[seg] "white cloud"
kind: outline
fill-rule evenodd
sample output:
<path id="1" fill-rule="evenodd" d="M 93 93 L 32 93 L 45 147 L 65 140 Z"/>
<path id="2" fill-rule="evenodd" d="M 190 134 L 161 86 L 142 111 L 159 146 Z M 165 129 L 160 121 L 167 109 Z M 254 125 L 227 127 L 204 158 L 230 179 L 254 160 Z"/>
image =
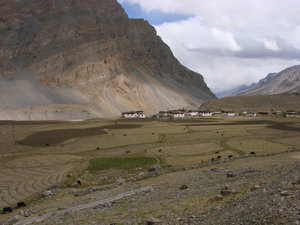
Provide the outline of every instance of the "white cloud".
<path id="1" fill-rule="evenodd" d="M 300 64 L 300 19 L 299 15 L 300 7 L 300 1 L 296 0 L 251 0 L 247 1 L 233 0 L 146 0 L 118 0 L 130 3 L 138 3 L 145 12 L 149 12 L 153 10 L 159 10 L 166 13 L 173 13 L 191 15 L 189 19 L 182 21 L 171 23 L 166 23 L 156 26 L 157 32 L 162 38 L 171 48 L 175 56 L 186 66 L 202 74 L 208 84 L 213 90 L 218 91 L 222 90 L 246 83 L 252 83 L 265 76 L 270 72 L 278 72 L 283 69 L 296 64 Z"/>
<path id="2" fill-rule="evenodd" d="M 271 40 L 263 38 L 258 38 L 257 40 L 258 42 L 263 44 L 265 48 L 271 50 L 275 51 L 279 51 L 281 49 L 278 46 L 276 41 L 275 40 Z"/>

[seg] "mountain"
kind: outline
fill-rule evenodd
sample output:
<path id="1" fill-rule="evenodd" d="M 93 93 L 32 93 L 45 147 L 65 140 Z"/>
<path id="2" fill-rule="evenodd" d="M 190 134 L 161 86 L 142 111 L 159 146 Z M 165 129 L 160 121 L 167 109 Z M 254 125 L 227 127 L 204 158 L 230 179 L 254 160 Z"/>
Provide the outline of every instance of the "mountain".
<path id="1" fill-rule="evenodd" d="M 241 112 L 245 111 L 264 112 L 270 112 L 272 108 L 275 110 L 286 111 L 291 110 L 300 111 L 300 94 L 281 94 L 277 95 L 253 96 L 231 96 L 219 99 L 216 99 L 207 101 L 201 105 L 200 110 L 221 111 L 230 111 Z"/>
<path id="2" fill-rule="evenodd" d="M 0 100 L 0 117 L 7 113 L 5 118 L 10 118 L 9 110 L 19 110 L 18 119 L 23 109 L 34 109 L 59 104 L 63 104 L 65 109 L 70 105 L 84 106 L 90 116 L 119 116 L 122 111 L 142 109 L 149 115 L 160 110 L 185 107 L 189 108 L 198 106 L 206 100 L 215 99 L 214 95 L 207 86 L 202 76 L 182 66 L 174 56 L 169 48 L 156 33 L 156 31 L 148 22 L 141 19 L 129 19 L 126 13 L 116 0 L 1 0 L 0 5 Z M 48 116 L 41 116 L 44 120 Z"/>
<path id="3" fill-rule="evenodd" d="M 239 96 L 250 95 L 270 95 L 288 93 L 300 93 L 300 65 L 296 65 L 286 69 L 278 73 L 272 73 L 268 74 L 265 78 L 262 79 L 257 83 L 252 84 L 251 86 L 245 89 L 234 94 L 235 95 Z"/>
<path id="4" fill-rule="evenodd" d="M 228 96 L 234 95 L 234 94 L 243 90 L 249 87 L 250 86 L 245 85 L 242 85 L 238 86 L 234 88 L 229 89 L 219 92 L 218 91 L 215 95 L 219 98 L 222 98 Z"/>

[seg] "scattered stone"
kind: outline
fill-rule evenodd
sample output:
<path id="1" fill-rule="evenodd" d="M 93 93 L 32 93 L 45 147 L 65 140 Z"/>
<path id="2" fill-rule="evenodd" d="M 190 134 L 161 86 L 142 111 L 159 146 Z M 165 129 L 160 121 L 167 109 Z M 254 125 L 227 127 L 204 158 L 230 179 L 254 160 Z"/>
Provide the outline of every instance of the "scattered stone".
<path id="1" fill-rule="evenodd" d="M 48 190 L 44 192 L 41 194 L 41 196 L 46 198 L 47 197 L 51 196 L 53 194 L 51 190 Z"/>
<path id="2" fill-rule="evenodd" d="M 73 176 L 72 173 L 69 173 L 68 172 L 67 177 L 71 178 Z"/>
<path id="3" fill-rule="evenodd" d="M 148 171 L 150 172 L 154 172 L 161 169 L 161 166 L 159 165 L 155 165 L 151 167 L 151 169 L 150 167 Z"/>
<path id="4" fill-rule="evenodd" d="M 221 172 L 221 169 L 217 168 L 212 168 L 211 171 L 216 172 Z"/>
<path id="5" fill-rule="evenodd" d="M 223 190 L 228 190 L 229 189 L 229 185 L 227 184 L 226 183 Z"/>
<path id="6" fill-rule="evenodd" d="M 180 186 L 179 189 L 179 190 L 183 190 L 188 189 L 188 186 L 185 184 L 184 184 Z"/>
<path id="7" fill-rule="evenodd" d="M 146 224 L 149 225 L 157 224 L 161 224 L 161 220 L 158 219 L 153 217 L 149 217 L 151 218 L 148 218 Z"/>
<path id="8" fill-rule="evenodd" d="M 288 196 L 288 191 L 284 191 L 286 190 L 280 192 L 281 197 L 282 196 Z"/>
<path id="9" fill-rule="evenodd" d="M 225 198 L 221 195 L 217 195 L 212 199 L 213 203 L 215 201 L 220 201 L 224 199 Z"/>
<path id="10" fill-rule="evenodd" d="M 51 189 L 59 189 L 61 187 L 59 185 L 55 184 L 51 186 Z"/>
<path id="11" fill-rule="evenodd" d="M 21 210 L 19 214 L 24 217 L 29 217 L 31 214 L 30 210 L 22 210 L 22 212 Z"/>
<path id="12" fill-rule="evenodd" d="M 256 185 L 250 189 L 253 191 L 254 190 L 260 189 L 262 187 L 260 185 Z"/>
<path id="13" fill-rule="evenodd" d="M 220 193 L 222 196 L 228 196 L 232 194 L 236 194 L 236 192 L 235 191 L 225 190 L 221 190 Z"/>
<path id="14" fill-rule="evenodd" d="M 226 175 L 227 175 L 228 178 L 236 176 L 235 175 L 233 172 L 229 171 L 228 171 Z"/>
<path id="15" fill-rule="evenodd" d="M 40 211 L 36 208 L 30 208 L 30 212 L 33 214 L 38 214 L 39 212 Z"/>
<path id="16" fill-rule="evenodd" d="M 122 184 L 126 182 L 126 180 L 121 178 L 117 180 L 117 183 Z"/>

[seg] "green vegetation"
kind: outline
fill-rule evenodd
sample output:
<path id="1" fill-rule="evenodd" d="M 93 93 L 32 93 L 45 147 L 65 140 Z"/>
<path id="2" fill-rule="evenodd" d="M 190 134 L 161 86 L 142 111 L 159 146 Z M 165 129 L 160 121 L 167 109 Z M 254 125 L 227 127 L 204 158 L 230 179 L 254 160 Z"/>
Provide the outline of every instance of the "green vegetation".
<path id="1" fill-rule="evenodd" d="M 130 169 L 153 164 L 157 162 L 156 158 L 150 157 L 132 157 L 130 158 L 95 158 L 90 160 L 88 168 L 90 172 L 95 172 L 99 170 L 110 169 L 110 168 L 125 169 Z"/>

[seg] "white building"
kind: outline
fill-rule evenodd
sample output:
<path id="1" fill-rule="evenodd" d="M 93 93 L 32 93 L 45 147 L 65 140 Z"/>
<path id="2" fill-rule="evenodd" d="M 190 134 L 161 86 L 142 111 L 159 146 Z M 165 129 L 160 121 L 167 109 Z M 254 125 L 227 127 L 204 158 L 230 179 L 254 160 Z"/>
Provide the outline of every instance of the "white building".
<path id="1" fill-rule="evenodd" d="M 224 112 L 223 115 L 227 116 L 232 117 L 236 116 L 236 113 L 232 111 L 227 111 L 229 112 Z"/>
<path id="2" fill-rule="evenodd" d="M 203 117 L 210 117 L 214 114 L 212 112 L 208 111 L 199 111 L 199 115 Z"/>
<path id="3" fill-rule="evenodd" d="M 200 115 L 199 114 L 199 112 L 195 110 L 189 110 L 187 114 L 188 114 L 188 116 L 192 117 Z"/>
<path id="4" fill-rule="evenodd" d="M 170 116 L 176 118 L 184 118 L 185 117 L 185 113 L 180 111 L 170 111 Z"/>
<path id="5" fill-rule="evenodd" d="M 122 117 L 125 118 L 146 118 L 146 117 L 143 111 L 131 111 L 129 112 L 122 112 Z"/>

